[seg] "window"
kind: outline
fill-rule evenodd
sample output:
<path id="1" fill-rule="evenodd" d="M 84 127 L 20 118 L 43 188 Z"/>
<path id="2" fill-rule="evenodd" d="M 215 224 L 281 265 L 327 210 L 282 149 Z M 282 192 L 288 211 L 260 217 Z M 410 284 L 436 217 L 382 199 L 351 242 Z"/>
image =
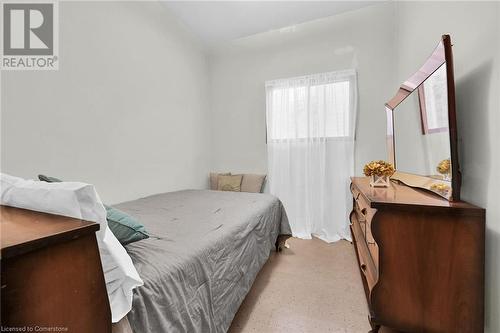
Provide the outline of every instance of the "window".
<path id="1" fill-rule="evenodd" d="M 355 103 L 353 91 L 354 87 L 353 81 L 354 77 L 354 71 L 344 71 L 346 72 L 317 74 L 304 77 L 266 82 L 267 102 L 267 116 L 268 140 L 287 140 L 315 138 L 338 138 L 352 136 L 354 125 L 353 103 Z"/>
<path id="2" fill-rule="evenodd" d="M 419 86 L 418 91 L 422 121 L 422 130 L 423 134 L 428 134 L 448 131 L 448 112 L 446 64 L 443 64 L 440 68 L 435 71 L 424 83 Z"/>

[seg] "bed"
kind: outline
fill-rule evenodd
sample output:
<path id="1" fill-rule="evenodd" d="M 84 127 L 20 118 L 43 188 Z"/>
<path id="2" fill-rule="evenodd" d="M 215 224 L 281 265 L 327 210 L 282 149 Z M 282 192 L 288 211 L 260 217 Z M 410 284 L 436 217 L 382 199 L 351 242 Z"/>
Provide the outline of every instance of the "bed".
<path id="1" fill-rule="evenodd" d="M 283 206 L 276 197 L 265 194 L 200 190 L 186 190 L 155 195 L 115 206 L 130 214 L 142 222 L 150 234 L 150 238 L 127 245 L 126 249 L 145 285 L 135 288 L 132 309 L 127 317 L 134 333 L 159 332 L 227 332 L 234 316 L 256 277 L 275 245 L 279 235 L 290 235 L 291 231 Z"/>

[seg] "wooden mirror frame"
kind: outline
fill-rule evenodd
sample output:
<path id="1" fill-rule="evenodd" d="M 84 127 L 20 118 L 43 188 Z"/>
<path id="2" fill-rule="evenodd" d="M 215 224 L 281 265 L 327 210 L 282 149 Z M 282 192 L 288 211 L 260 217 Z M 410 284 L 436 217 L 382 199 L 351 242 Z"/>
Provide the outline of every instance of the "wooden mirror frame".
<path id="1" fill-rule="evenodd" d="M 395 108 L 407 98 L 412 93 L 420 87 L 441 65 L 446 64 L 447 83 L 448 115 L 451 160 L 452 168 L 451 193 L 441 193 L 437 191 L 432 191 L 451 201 L 460 201 L 460 196 L 461 176 L 458 158 L 458 149 L 457 144 L 458 140 L 456 116 L 455 89 L 451 37 L 448 35 L 443 35 L 440 42 L 431 55 L 420 69 L 401 85 L 394 97 L 385 104 L 386 108 L 387 124 L 387 138 L 388 160 L 395 165 L 397 171 L 395 154 L 396 145 L 394 135 L 394 114 Z M 441 181 L 425 176 L 396 171 L 392 178 L 396 179 L 409 186 L 422 188 L 427 190 L 431 190 L 431 185 Z"/>

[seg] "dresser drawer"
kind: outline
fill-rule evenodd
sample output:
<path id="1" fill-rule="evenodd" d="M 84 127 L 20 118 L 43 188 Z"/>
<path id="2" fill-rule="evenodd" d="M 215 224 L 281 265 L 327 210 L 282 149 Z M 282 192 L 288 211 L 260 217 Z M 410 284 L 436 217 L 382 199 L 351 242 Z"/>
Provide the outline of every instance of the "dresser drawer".
<path id="1" fill-rule="evenodd" d="M 371 222 L 371 220 L 376 212 L 376 209 L 371 208 L 369 203 L 365 197 L 363 196 L 365 195 L 359 194 L 355 200 L 355 204 L 359 211 L 368 222 Z"/>
<path id="2" fill-rule="evenodd" d="M 371 220 L 365 218 L 362 214 L 360 219 L 360 214 L 356 211 L 355 215 L 359 224 L 359 225 L 363 239 L 361 240 L 365 241 L 371 256 L 376 267 L 378 268 L 378 261 L 379 251 L 378 246 L 375 241 L 372 235 L 371 228 Z"/>
<path id="3" fill-rule="evenodd" d="M 369 202 L 354 184 L 351 184 L 351 192 L 353 193 L 354 205 L 353 210 L 355 214 L 358 221 L 360 230 L 367 247 L 369 254 L 372 258 L 375 266 L 378 270 L 378 259 L 379 251 L 378 246 L 375 241 L 372 234 L 371 229 L 371 223 L 373 218 L 377 211 L 376 209 L 371 208 Z"/>
<path id="4" fill-rule="evenodd" d="M 353 212 L 356 217 L 361 229 L 363 238 L 364 240 L 366 237 L 366 219 L 359 209 L 359 208 L 355 203 L 354 207 Z"/>
<path id="5" fill-rule="evenodd" d="M 366 242 L 361 229 L 360 224 L 355 213 L 351 217 L 351 230 L 353 234 L 354 242 L 356 246 L 356 250 L 358 255 L 360 269 L 365 276 L 367 284 L 370 290 L 372 289 L 376 282 L 378 278 L 378 274 L 376 266 L 372 258 Z"/>
<path id="6" fill-rule="evenodd" d="M 353 196 L 354 200 L 357 200 L 360 195 L 361 194 L 359 190 L 355 185 L 351 183 L 350 188 L 351 192 Z"/>

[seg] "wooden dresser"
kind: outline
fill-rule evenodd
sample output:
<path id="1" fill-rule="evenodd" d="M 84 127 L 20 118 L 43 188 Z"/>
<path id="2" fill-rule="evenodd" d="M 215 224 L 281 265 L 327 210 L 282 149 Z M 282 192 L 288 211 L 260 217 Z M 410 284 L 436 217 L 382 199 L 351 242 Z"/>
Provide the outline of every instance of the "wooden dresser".
<path id="1" fill-rule="evenodd" d="M 0 206 L 1 250 L 1 322 L 2 330 L 8 328 L 12 331 L 16 329 L 27 332 L 31 331 L 85 333 L 111 333 L 111 315 L 95 232 L 100 229 L 98 224 L 60 216 L 3 206 Z"/>
<path id="2" fill-rule="evenodd" d="M 392 182 L 390 188 L 371 188 L 367 177 L 352 178 L 353 210 L 351 214 L 351 231 L 369 307 L 370 322 L 376 331 L 380 326 L 403 332 L 466 332 L 477 333 L 484 331 L 484 271 L 485 249 L 485 210 L 464 202 L 450 202 L 426 191 L 412 188 Z"/>

